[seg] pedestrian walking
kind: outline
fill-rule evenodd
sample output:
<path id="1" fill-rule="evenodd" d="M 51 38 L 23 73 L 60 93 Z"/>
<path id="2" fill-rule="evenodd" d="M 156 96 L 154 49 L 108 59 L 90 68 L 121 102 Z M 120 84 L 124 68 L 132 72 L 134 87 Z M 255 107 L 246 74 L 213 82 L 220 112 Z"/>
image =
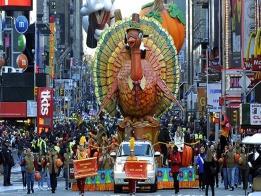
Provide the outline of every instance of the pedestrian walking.
<path id="1" fill-rule="evenodd" d="M 50 172 L 50 177 L 51 189 L 52 193 L 55 193 L 55 191 L 57 187 L 57 178 L 58 168 L 56 162 L 58 158 L 57 152 L 53 149 L 53 150 L 49 152 L 48 163 L 47 163 L 49 174 Z"/>
<path id="2" fill-rule="evenodd" d="M 11 181 L 10 183 L 11 173 L 11 169 L 14 165 L 14 160 L 12 156 L 11 146 L 9 141 L 7 140 L 5 140 L 3 144 L 2 151 L 2 158 L 4 174 L 4 181 L 3 186 L 12 186 Z"/>
<path id="3" fill-rule="evenodd" d="M 246 190 L 248 186 L 248 179 L 249 173 L 249 169 L 247 161 L 248 159 L 248 155 L 247 155 L 244 147 L 242 147 L 241 150 L 239 161 L 239 165 L 240 169 L 241 179 L 243 183 L 243 189 Z"/>
<path id="4" fill-rule="evenodd" d="M 27 187 L 27 194 L 30 194 L 30 192 L 34 193 L 34 173 L 35 169 L 34 164 L 34 158 L 33 154 L 30 149 L 31 148 L 28 148 L 26 153 L 25 160 L 26 177 Z"/>
<path id="5" fill-rule="evenodd" d="M 206 154 L 204 162 L 205 178 L 205 186 L 206 184 L 205 195 L 207 196 L 208 194 L 209 185 L 211 188 L 212 196 L 216 195 L 215 194 L 214 190 L 215 180 L 216 167 L 215 162 L 215 156 L 213 152 L 210 148 L 207 148 Z"/>
<path id="6" fill-rule="evenodd" d="M 232 191 L 234 190 L 235 182 L 235 162 L 234 157 L 235 159 L 235 153 L 233 149 L 233 145 L 231 144 L 229 144 L 228 151 L 226 154 L 227 158 L 227 165 L 228 179 L 228 183 L 230 187 L 231 192 Z"/>
<path id="7" fill-rule="evenodd" d="M 175 144 L 175 146 L 173 146 L 169 155 L 168 161 L 169 161 L 171 167 L 171 171 L 173 175 L 174 183 L 175 194 L 179 193 L 179 182 L 178 177 L 181 161 L 181 157 L 179 151 L 178 153 L 178 148 Z"/>
<path id="8" fill-rule="evenodd" d="M 26 150 L 24 149 L 23 153 L 22 151 L 19 157 L 19 165 L 20 163 L 22 177 L 23 189 L 26 189 L 26 172 L 25 165 L 26 163 L 25 158 L 26 154 Z"/>
<path id="9" fill-rule="evenodd" d="M 65 182 L 65 189 L 68 190 L 70 186 L 69 181 L 69 163 L 71 162 L 72 158 L 72 156 L 70 152 L 69 147 L 66 147 L 64 155 L 64 163 L 63 167 Z"/>
<path id="10" fill-rule="evenodd" d="M 199 188 L 202 190 L 206 189 L 205 188 L 205 178 L 204 165 L 205 153 L 205 149 L 203 145 L 200 149 L 200 153 L 198 155 L 196 159 L 196 163 L 198 171 L 199 181 Z"/>

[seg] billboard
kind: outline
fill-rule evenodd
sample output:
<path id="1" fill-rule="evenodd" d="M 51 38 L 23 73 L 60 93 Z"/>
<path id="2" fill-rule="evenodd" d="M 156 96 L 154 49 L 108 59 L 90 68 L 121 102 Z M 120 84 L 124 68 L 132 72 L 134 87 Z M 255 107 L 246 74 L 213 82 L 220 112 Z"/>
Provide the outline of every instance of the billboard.
<path id="1" fill-rule="evenodd" d="M 42 134 L 40 133 L 44 131 L 42 130 L 47 130 L 52 129 L 53 125 L 53 114 L 54 106 L 53 101 L 54 103 L 53 97 L 53 93 L 54 93 L 52 88 L 42 87 L 40 88 L 38 88 L 37 97 L 37 122 L 38 134 Z"/>
<path id="2" fill-rule="evenodd" d="M 261 125 L 261 104 L 250 104 L 250 124 L 253 125 Z"/>
<path id="3" fill-rule="evenodd" d="M 219 104 L 219 99 L 221 96 L 221 83 L 211 83 L 207 85 L 207 102 L 210 109 L 208 110 L 211 112 L 220 112 L 221 110 L 221 106 Z"/>
<path id="4" fill-rule="evenodd" d="M 32 10 L 32 6 L 33 0 L 0 0 L 0 10 L 13 10 L 17 11 L 22 10 Z"/>
<path id="5" fill-rule="evenodd" d="M 198 109 L 200 116 L 204 116 L 206 107 L 206 88 L 204 87 L 199 87 L 197 88 L 198 92 Z"/>
<path id="6" fill-rule="evenodd" d="M 242 0 L 233 0 L 231 1 L 232 17 L 232 26 L 231 33 L 232 33 L 231 37 L 232 45 L 231 43 L 232 55 L 232 59 L 230 68 L 242 67 L 241 66 L 241 50 L 242 44 L 241 39 L 242 17 Z"/>
<path id="7" fill-rule="evenodd" d="M 27 116 L 27 106 L 26 102 L 0 102 L 0 119 L 7 118 L 26 118 Z"/>

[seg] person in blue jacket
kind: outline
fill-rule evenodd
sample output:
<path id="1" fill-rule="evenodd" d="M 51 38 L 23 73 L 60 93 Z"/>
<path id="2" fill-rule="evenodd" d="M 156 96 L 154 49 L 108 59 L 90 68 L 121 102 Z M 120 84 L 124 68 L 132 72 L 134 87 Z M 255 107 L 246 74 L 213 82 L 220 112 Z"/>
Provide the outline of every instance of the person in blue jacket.
<path id="1" fill-rule="evenodd" d="M 197 157 L 196 159 L 196 163 L 198 171 L 199 181 L 199 188 L 202 190 L 204 190 L 205 186 L 204 179 L 205 174 L 204 176 L 204 164 L 205 152 L 205 148 L 206 147 L 202 146 L 201 145 L 200 152 Z"/>

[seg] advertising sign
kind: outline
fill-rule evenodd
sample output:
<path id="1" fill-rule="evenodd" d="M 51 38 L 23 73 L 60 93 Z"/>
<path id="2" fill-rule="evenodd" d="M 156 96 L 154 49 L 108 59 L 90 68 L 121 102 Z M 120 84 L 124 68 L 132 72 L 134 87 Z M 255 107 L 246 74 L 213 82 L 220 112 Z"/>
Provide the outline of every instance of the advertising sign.
<path id="1" fill-rule="evenodd" d="M 32 100 L 27 100 L 27 117 L 37 117 L 37 102 Z"/>
<path id="2" fill-rule="evenodd" d="M 29 23 L 26 17 L 24 16 L 18 16 L 15 21 L 15 28 L 17 32 L 22 34 L 26 32 L 28 30 L 29 24 Z"/>
<path id="3" fill-rule="evenodd" d="M 14 10 L 18 11 L 21 10 L 32 10 L 32 1 L 34 0 L 0 0 L 0 10 Z"/>
<path id="4" fill-rule="evenodd" d="M 261 104 L 250 104 L 250 124 L 253 125 L 261 125 Z"/>
<path id="5" fill-rule="evenodd" d="M 50 18 L 50 22 L 49 24 L 51 33 L 49 37 L 49 65 L 50 69 L 49 74 L 52 79 L 54 78 L 54 64 L 55 48 L 54 50 L 55 46 L 55 37 L 54 39 L 55 31 L 55 20 L 54 16 L 51 16 Z"/>
<path id="6" fill-rule="evenodd" d="M 204 87 L 200 87 L 196 88 L 198 89 L 198 110 L 200 114 L 201 117 L 205 112 L 206 104 L 206 88 Z"/>
<path id="7" fill-rule="evenodd" d="M 50 130 L 53 126 L 53 112 L 54 108 L 53 101 L 53 88 L 41 87 L 39 89 L 38 87 L 37 100 L 37 117 L 38 133 L 40 134 L 43 128 L 50 128 Z"/>
<path id="8" fill-rule="evenodd" d="M 208 111 L 213 112 L 220 112 L 221 110 L 221 106 L 219 104 L 219 99 L 221 96 L 221 83 L 210 83 L 209 85 L 208 83 L 207 90 L 207 102 L 209 107 L 210 105 L 210 110 Z"/>
<path id="9" fill-rule="evenodd" d="M 131 179 L 147 179 L 147 162 L 145 161 L 126 161 L 125 165 L 124 166 L 125 170 L 126 178 Z"/>
<path id="10" fill-rule="evenodd" d="M 245 58 L 248 52 L 247 51 L 249 39 L 251 35 L 252 32 L 254 32 L 256 27 L 255 22 L 255 0 L 246 0 L 248 1 L 244 1 L 244 4 L 243 9 L 244 7 L 243 13 L 243 23 L 244 28 L 243 46 L 244 52 Z M 254 54 L 254 45 L 251 45 L 250 48 L 250 54 Z"/>
<path id="11" fill-rule="evenodd" d="M 73 160 L 74 170 L 74 178 L 76 179 L 83 178 L 91 176 L 96 176 L 97 174 L 98 169 L 97 162 L 97 157 L 92 157 L 94 158 L 90 158 L 81 160 Z"/>
<path id="12" fill-rule="evenodd" d="M 33 9 L 33 0 L 0 0 L 0 10 L 13 10 L 17 11 L 21 10 L 22 11 L 26 10 L 28 11 Z"/>
<path id="13" fill-rule="evenodd" d="M 233 0 L 232 2 L 231 0 L 232 14 L 232 27 L 231 31 L 232 35 L 231 34 L 232 45 L 231 43 L 232 51 L 232 61 L 231 68 L 241 67 L 241 36 L 242 18 L 242 1 L 240 0 Z"/>

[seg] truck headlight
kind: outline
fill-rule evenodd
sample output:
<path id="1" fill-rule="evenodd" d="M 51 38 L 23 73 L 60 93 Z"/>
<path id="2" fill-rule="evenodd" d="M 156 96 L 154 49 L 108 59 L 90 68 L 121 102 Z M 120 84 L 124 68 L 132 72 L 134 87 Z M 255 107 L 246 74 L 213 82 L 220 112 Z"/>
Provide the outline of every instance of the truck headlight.
<path id="1" fill-rule="evenodd" d="M 154 165 L 150 163 L 148 164 L 147 165 L 147 171 L 155 170 L 154 169 Z"/>
<path id="2" fill-rule="evenodd" d="M 118 162 L 116 162 L 115 165 L 115 170 L 118 171 L 122 171 L 123 169 L 123 164 Z"/>

